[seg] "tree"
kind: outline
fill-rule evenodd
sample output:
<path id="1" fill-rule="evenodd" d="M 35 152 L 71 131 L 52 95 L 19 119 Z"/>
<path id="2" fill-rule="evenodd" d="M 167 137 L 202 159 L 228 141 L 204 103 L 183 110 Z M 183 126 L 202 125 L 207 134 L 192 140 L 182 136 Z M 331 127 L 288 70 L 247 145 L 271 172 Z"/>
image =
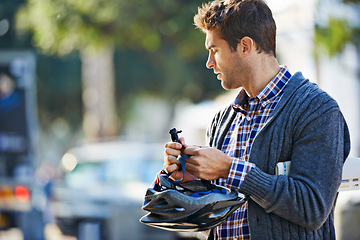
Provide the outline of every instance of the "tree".
<path id="1" fill-rule="evenodd" d="M 172 68 L 177 68 L 176 63 L 183 61 L 194 61 L 204 49 L 198 47 L 203 45 L 203 35 L 191 25 L 192 17 L 201 1 L 185 0 L 181 1 L 171 0 L 166 1 L 156 0 L 135 0 L 131 1 L 119 0 L 27 0 L 26 4 L 22 6 L 17 15 L 17 26 L 19 30 L 32 32 L 35 45 L 43 52 L 49 54 L 65 55 L 79 50 L 82 62 L 82 73 L 84 112 L 84 125 L 85 133 L 90 137 L 101 137 L 117 134 L 117 128 L 115 112 L 113 52 L 117 49 L 127 48 L 143 52 L 145 57 L 150 57 L 159 62 L 165 72 Z M 186 83 L 187 79 L 169 75 L 177 81 L 165 79 L 166 83 L 175 83 L 174 87 L 170 84 L 167 93 L 175 98 L 181 94 L 182 83 Z M 179 59 L 173 63 L 166 58 L 165 53 L 169 53 Z"/>
<path id="2" fill-rule="evenodd" d="M 325 52 L 328 56 L 332 57 L 337 54 L 342 52 L 347 43 L 352 43 L 359 51 L 360 45 L 360 27 L 359 22 L 354 22 L 350 13 L 349 15 L 347 10 L 351 8 L 359 10 L 360 8 L 360 0 L 341 0 L 346 7 L 351 7 L 344 10 L 343 16 L 336 15 L 330 15 L 326 21 L 317 21 L 315 28 L 315 44 L 319 49 L 317 53 L 321 52 Z"/>

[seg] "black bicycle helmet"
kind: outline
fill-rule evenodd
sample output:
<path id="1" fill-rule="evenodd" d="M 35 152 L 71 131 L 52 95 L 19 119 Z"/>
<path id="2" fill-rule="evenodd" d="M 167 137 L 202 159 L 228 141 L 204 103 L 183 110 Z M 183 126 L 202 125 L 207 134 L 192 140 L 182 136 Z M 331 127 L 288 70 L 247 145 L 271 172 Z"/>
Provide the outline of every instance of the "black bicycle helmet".
<path id="1" fill-rule="evenodd" d="M 245 196 L 239 192 L 214 184 L 209 181 L 201 180 L 196 180 L 183 183 L 179 183 L 174 181 L 169 178 L 167 173 L 163 170 L 157 176 L 153 188 L 148 188 L 145 196 L 145 200 L 143 210 L 150 212 L 139 220 L 143 223 L 155 227 L 173 231 L 205 231 L 214 227 L 222 223 L 228 216 L 245 202 Z"/>

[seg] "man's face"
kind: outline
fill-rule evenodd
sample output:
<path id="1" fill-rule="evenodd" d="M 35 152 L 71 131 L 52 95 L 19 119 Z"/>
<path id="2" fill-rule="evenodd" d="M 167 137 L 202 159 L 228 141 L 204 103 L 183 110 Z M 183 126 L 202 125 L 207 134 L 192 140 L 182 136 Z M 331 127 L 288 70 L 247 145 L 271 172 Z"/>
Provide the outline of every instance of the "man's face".
<path id="1" fill-rule="evenodd" d="M 206 63 L 206 68 L 213 69 L 217 77 L 222 83 L 222 87 L 227 90 L 234 89 L 242 87 L 244 83 L 244 78 L 246 81 L 246 76 L 248 72 L 247 64 L 244 58 L 240 55 L 241 49 L 238 47 L 236 51 L 231 51 L 229 44 L 223 39 L 220 36 L 216 30 L 206 31 L 206 36 L 205 47 L 209 50 L 209 54 L 208 59 Z"/>

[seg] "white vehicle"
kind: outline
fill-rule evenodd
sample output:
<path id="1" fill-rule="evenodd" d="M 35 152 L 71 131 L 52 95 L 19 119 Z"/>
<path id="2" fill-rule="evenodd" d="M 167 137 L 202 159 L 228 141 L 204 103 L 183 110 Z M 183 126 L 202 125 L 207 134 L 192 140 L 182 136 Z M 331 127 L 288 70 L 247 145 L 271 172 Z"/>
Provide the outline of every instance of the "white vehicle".
<path id="1" fill-rule="evenodd" d="M 87 239 L 98 240 L 139 239 L 137 240 L 182 239 L 178 233 L 152 228 L 140 223 L 139 219 L 146 213 L 141 209 L 143 203 L 146 190 L 152 183 L 157 172 L 161 170 L 163 163 L 164 144 L 153 144 L 138 142 L 117 141 L 88 144 L 70 149 L 63 157 L 61 161 L 61 167 L 62 177 L 54 183 L 51 202 L 51 211 L 55 218 L 57 224 L 63 234 L 75 236 L 80 240 Z"/>

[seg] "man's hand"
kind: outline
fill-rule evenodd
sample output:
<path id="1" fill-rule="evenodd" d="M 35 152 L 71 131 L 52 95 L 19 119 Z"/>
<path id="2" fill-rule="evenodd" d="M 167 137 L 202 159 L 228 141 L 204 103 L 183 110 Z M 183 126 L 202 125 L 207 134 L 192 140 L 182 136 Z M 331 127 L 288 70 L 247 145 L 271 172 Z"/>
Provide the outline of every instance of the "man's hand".
<path id="1" fill-rule="evenodd" d="M 181 179 L 183 176 L 183 172 L 179 170 L 180 162 L 177 160 L 179 155 L 184 153 L 182 153 L 183 146 L 186 147 L 185 143 L 184 138 L 180 137 L 181 144 L 176 142 L 169 142 L 165 144 L 164 159 L 164 163 L 163 167 L 166 172 L 171 174 L 170 178 L 174 180 Z M 197 179 L 186 170 L 185 175 L 182 181 L 183 182 L 191 181 Z"/>
<path id="2" fill-rule="evenodd" d="M 180 164 L 177 159 L 180 154 L 184 154 L 191 155 L 191 157 L 185 159 L 186 165 L 186 172 L 184 178 L 182 182 L 185 182 L 199 178 L 206 180 L 214 180 L 220 178 L 227 178 L 229 173 L 232 162 L 232 158 L 221 151 L 215 148 L 210 147 L 194 146 L 189 146 L 185 144 L 184 138 L 180 138 L 181 143 L 173 142 L 169 142 L 165 144 L 164 164 L 163 167 L 166 172 L 171 173 L 171 178 L 176 180 L 177 179 L 181 179 L 183 175 L 182 171 L 178 171 Z"/>
<path id="3" fill-rule="evenodd" d="M 191 174 L 196 177 L 206 180 L 214 180 L 220 178 L 227 178 L 229 173 L 232 162 L 232 158 L 221 151 L 215 148 L 211 147 L 189 146 L 184 149 L 183 152 L 184 153 L 192 156 L 186 159 L 185 158 L 186 166 L 186 170 Z"/>

